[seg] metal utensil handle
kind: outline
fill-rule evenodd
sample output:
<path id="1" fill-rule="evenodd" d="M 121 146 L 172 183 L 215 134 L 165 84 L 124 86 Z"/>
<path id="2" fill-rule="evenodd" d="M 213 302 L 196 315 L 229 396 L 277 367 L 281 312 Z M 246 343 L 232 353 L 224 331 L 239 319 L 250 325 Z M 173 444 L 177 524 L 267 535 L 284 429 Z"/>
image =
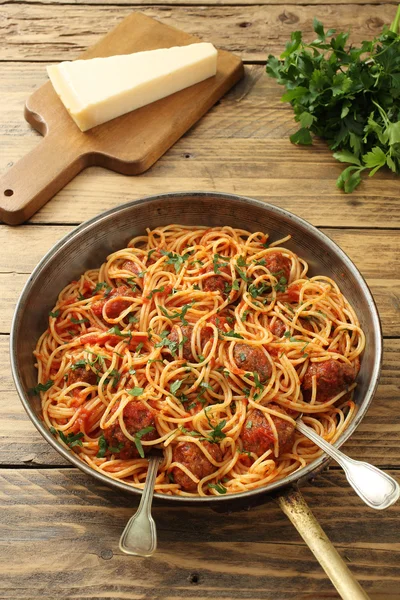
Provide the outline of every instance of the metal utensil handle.
<path id="1" fill-rule="evenodd" d="M 343 600 L 369 600 L 369 596 L 365 592 L 346 565 L 343 560 L 326 535 L 308 506 L 299 490 L 293 490 L 278 498 L 280 507 L 295 527 L 314 555 L 322 567 Z"/>
<path id="2" fill-rule="evenodd" d="M 296 423 L 297 429 L 322 449 L 329 455 L 342 467 L 351 486 L 363 501 L 372 508 L 379 510 L 386 509 L 397 501 L 400 495 L 400 486 L 392 477 L 376 467 L 368 463 L 355 460 L 347 456 L 335 447 L 328 443 L 311 428 L 306 425 L 300 418 Z"/>
<path id="3" fill-rule="evenodd" d="M 156 549 L 157 543 L 157 536 L 155 523 L 151 515 L 151 507 L 154 490 L 155 479 L 157 475 L 158 467 L 162 459 L 161 457 L 150 457 L 148 472 L 140 503 L 137 511 L 128 522 L 121 536 L 119 546 L 120 550 L 128 555 L 151 556 Z"/>

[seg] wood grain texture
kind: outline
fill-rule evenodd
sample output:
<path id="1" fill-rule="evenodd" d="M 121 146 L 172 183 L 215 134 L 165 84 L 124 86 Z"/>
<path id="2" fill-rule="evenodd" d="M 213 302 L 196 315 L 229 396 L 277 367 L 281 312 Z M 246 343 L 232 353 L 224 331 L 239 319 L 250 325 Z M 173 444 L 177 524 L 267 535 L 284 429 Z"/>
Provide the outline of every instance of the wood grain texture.
<path id="1" fill-rule="evenodd" d="M 220 598 L 258 600 L 321 600 L 338 598 L 309 551 L 273 501 L 248 511 L 226 514 L 217 513 L 208 508 L 193 509 L 156 506 L 153 511 L 158 531 L 158 552 L 151 558 L 132 558 L 121 554 L 118 548 L 119 535 L 137 505 L 137 498 L 119 495 L 73 469 L 51 470 L 1 471 L 0 521 L 2 538 L 0 592 L 3 598 L 36 600 L 44 598 L 137 599 L 166 600 L 190 598 L 201 600 Z M 373 600 L 398 600 L 400 550 L 397 533 L 400 506 L 393 507 L 386 513 L 373 512 L 350 492 L 342 472 L 331 470 L 303 488 L 306 499 L 331 540 Z M 9 552 L 10 542 L 15 552 Z"/>
<path id="2" fill-rule="evenodd" d="M 314 15 L 331 27 L 346 31 L 351 27 L 353 44 L 380 33 L 384 24 L 391 24 L 395 11 L 393 5 L 360 5 L 355 9 L 351 3 L 344 4 L 306 5 L 291 5 L 249 6 L 245 8 L 241 6 L 140 6 L 140 11 L 167 24 L 211 42 L 220 48 L 240 54 L 243 60 L 265 60 L 269 53 L 280 54 L 292 31 L 299 28 L 303 31 L 306 39 L 315 39 L 312 24 Z M 12 3 L 2 5 L 1 13 L 4 24 L 4 42 L 0 48 L 0 60 L 23 60 L 51 62 L 74 59 L 81 52 L 95 43 L 123 18 L 132 12 L 131 7 L 98 5 L 87 6 L 71 5 L 41 5 Z"/>
<path id="3" fill-rule="evenodd" d="M 255 5 L 268 6 L 279 5 L 284 7 L 294 5 L 309 5 L 317 7 L 321 6 L 330 5 L 338 6 L 348 4 L 348 0 L 285 0 L 284 4 L 282 0 L 180 0 L 178 5 L 185 6 L 221 6 L 226 7 L 237 6 L 241 6 L 245 7 Z M 100 0 L 84 0 L 84 2 L 76 0 L 24 0 L 25 3 L 46 4 L 58 4 L 62 5 L 71 4 L 79 4 L 90 5 L 94 4 L 111 5 L 127 5 L 140 8 L 144 5 L 149 5 L 148 0 Z M 368 4 L 371 5 L 381 5 L 383 0 L 352 0 L 351 4 L 356 6 Z M 152 5 L 167 6 L 173 6 L 177 4 L 176 0 L 158 0 Z M 0 5 L 5 4 L 14 3 L 18 4 L 21 0 L 0 0 Z M 389 0 L 384 3 L 390 5 L 396 5 L 398 0 Z"/>
<path id="4" fill-rule="evenodd" d="M 194 189 L 223 191 L 256 197 L 287 209 L 320 226 L 392 227 L 400 226 L 400 213 L 398 209 L 398 182 L 396 176 L 387 171 L 380 172 L 372 179 L 367 179 L 354 194 L 346 195 L 336 189 L 335 181 L 343 166 L 334 160 L 325 143 L 317 140 L 312 148 L 293 146 L 287 138 L 296 128 L 291 108 L 280 101 L 281 88 L 265 74 L 262 66 L 246 67 L 246 78 L 237 85 L 145 174 L 139 177 L 126 177 L 98 168 L 89 168 L 79 175 L 33 217 L 32 222 L 47 223 L 78 223 L 107 209 L 129 200 L 156 193 Z M 0 173 L 4 173 L 19 159 L 39 143 L 38 136 L 21 117 L 26 96 L 46 79 L 43 64 L 4 64 L 0 66 L 0 145 L 7 149 L 0 153 Z"/>
<path id="5" fill-rule="evenodd" d="M 0 598 L 6 600 L 56 600 L 132 600 L 339 600 L 337 595 L 313 557 L 273 501 L 247 512 L 220 515 L 210 510 L 156 506 L 154 513 L 158 528 L 159 552 L 151 559 L 132 559 L 118 552 L 119 535 L 138 503 L 137 498 L 119 495 L 67 465 L 44 440 L 27 417 L 15 391 L 10 372 L 7 335 L 0 335 L 0 466 L 0 503 Z M 385 335 L 398 339 L 385 339 L 383 367 L 379 389 L 367 415 L 344 449 L 352 456 L 394 469 L 391 474 L 399 478 L 400 458 L 400 317 L 400 219 L 398 181 L 386 173 L 379 174 L 348 197 L 339 193 L 333 184 L 341 168 L 321 141 L 310 150 L 292 147 L 287 136 L 296 129 L 290 106 L 280 103 L 281 88 L 264 75 L 263 66 L 247 66 L 245 80 L 238 85 L 147 172 L 139 177 L 125 177 L 94 167 L 83 172 L 32 219 L 37 225 L 15 229 L 0 225 L 0 333 L 8 333 L 15 302 L 32 269 L 47 250 L 74 225 L 120 203 L 154 193 L 194 189 L 230 191 L 273 202 L 320 226 L 347 251 L 368 281 L 379 306 Z M 241 55 L 247 61 L 264 61 L 269 53 L 280 54 L 293 29 L 304 29 L 311 38 L 313 15 L 343 31 L 352 25 L 354 41 L 370 38 L 392 20 L 397 2 L 330 0 L 201 0 L 159 0 L 152 6 L 141 0 L 24 0 L 0 0 L 1 37 L 0 52 L 0 174 L 40 141 L 37 134 L 21 118 L 26 97 L 46 80 L 44 63 L 74 58 L 135 8 Z M 366 508 L 351 491 L 342 473 L 333 467 L 304 488 L 305 496 L 318 520 L 373 600 L 400 600 L 399 504 L 381 514 Z"/>

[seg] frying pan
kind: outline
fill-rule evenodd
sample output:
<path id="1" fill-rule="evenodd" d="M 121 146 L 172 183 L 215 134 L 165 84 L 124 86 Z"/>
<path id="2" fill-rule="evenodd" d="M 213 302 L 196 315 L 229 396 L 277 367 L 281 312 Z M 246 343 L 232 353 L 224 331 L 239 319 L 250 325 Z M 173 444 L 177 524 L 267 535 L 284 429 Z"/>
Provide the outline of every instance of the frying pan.
<path id="1" fill-rule="evenodd" d="M 288 212 L 269 204 L 236 195 L 204 192 L 188 192 L 153 196 L 125 204 L 101 214 L 78 227 L 59 242 L 46 254 L 32 274 L 24 288 L 16 308 L 11 331 L 11 364 L 16 387 L 27 413 L 44 438 L 69 462 L 102 483 L 122 491 L 137 495 L 142 492 L 122 482 L 113 480 L 92 469 L 71 452 L 62 447 L 44 426 L 40 418 L 40 399 L 28 395 L 28 390 L 36 384 L 37 375 L 32 354 L 37 340 L 48 323 L 48 313 L 52 308 L 61 289 L 85 270 L 98 267 L 108 254 L 124 247 L 133 236 L 143 233 L 145 229 L 173 223 L 188 225 L 228 226 L 269 233 L 272 242 L 289 234 L 293 239 L 285 245 L 309 262 L 310 274 L 324 274 L 335 280 L 356 311 L 366 336 L 366 346 L 362 359 L 355 399 L 358 409 L 356 416 L 335 445 L 340 446 L 352 435 L 368 410 L 378 383 L 382 356 L 382 343 L 380 321 L 373 298 L 362 276 L 344 252 L 326 236 L 307 222 Z M 226 497 L 218 496 L 187 498 L 155 494 L 155 497 L 169 503 L 211 506 L 218 510 L 241 508 L 265 501 L 267 495 L 278 496 L 280 506 L 296 527 L 318 559 L 342 597 L 355 600 L 367 597 L 319 526 L 298 490 L 302 481 L 314 476 L 327 465 L 328 457 L 323 455 L 304 468 L 264 487 Z"/>

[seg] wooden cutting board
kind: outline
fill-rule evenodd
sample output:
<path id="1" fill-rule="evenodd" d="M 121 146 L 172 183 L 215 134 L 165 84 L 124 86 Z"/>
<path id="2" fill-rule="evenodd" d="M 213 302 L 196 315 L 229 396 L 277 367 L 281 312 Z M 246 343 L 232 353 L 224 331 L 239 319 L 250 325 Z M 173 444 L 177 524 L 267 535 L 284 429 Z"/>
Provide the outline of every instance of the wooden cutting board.
<path id="1" fill-rule="evenodd" d="M 0 179 L 0 220 L 11 225 L 20 224 L 30 217 L 81 171 L 88 166 L 98 165 L 127 175 L 137 175 L 147 170 L 196 122 L 243 76 L 243 66 L 240 58 L 230 53 L 219 50 L 218 55 L 217 72 L 216 76 L 83 133 L 79 129 L 69 115 L 49 82 L 43 85 L 28 98 L 25 108 L 25 119 L 44 136 L 43 140 Z M 79 57 L 86 59 L 189 44 L 202 41 L 193 36 L 161 23 L 140 13 L 134 13 L 125 19 L 98 43 Z"/>

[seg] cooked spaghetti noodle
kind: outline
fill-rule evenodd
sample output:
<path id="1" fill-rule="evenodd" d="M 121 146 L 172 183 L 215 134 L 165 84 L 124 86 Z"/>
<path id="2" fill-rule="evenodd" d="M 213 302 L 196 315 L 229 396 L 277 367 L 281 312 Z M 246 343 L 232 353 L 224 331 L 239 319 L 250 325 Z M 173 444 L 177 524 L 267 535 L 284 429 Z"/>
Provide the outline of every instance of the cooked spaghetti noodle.
<path id="1" fill-rule="evenodd" d="M 41 395 L 44 422 L 55 436 L 95 470 L 133 486 L 143 489 L 148 463 L 145 455 L 155 446 L 163 449 L 164 456 L 155 485 L 156 492 L 186 496 L 235 493 L 265 486 L 307 465 L 322 452 L 295 429 L 295 417 L 302 412 L 304 421 L 327 440 L 333 443 L 349 424 L 356 410 L 352 395 L 365 339 L 354 311 L 333 280 L 324 276 L 307 277 L 308 263 L 283 245 L 290 237 L 269 244 L 267 235 L 226 227 L 205 228 L 168 225 L 131 239 L 128 246 L 110 255 L 98 270 L 89 270 L 62 290 L 35 351 L 39 384 L 33 392 Z"/>

